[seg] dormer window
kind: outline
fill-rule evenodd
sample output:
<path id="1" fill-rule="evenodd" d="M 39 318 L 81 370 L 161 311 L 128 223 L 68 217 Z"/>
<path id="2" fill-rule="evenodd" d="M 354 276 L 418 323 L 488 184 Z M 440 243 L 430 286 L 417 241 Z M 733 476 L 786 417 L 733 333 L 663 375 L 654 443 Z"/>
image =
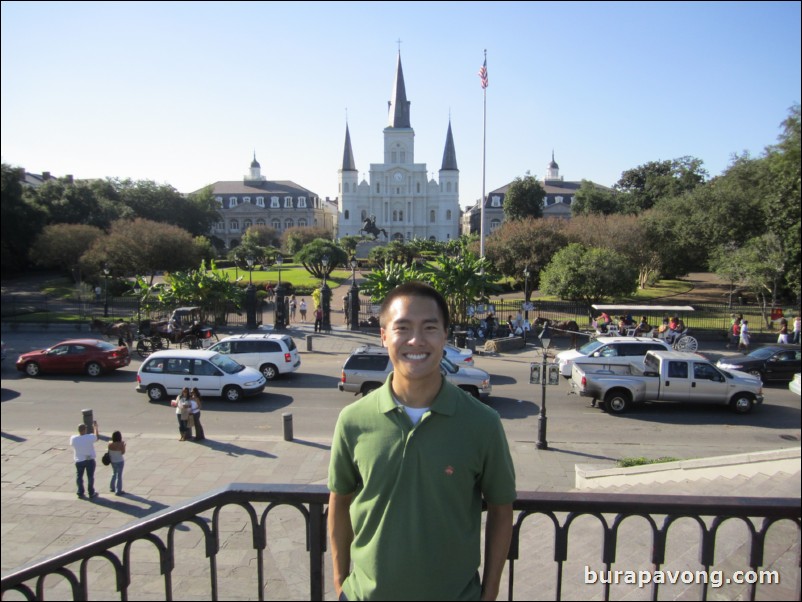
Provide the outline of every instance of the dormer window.
<path id="1" fill-rule="evenodd" d="M 499 196 L 495 196 L 491 197 L 491 207 L 501 207 L 501 200 Z"/>
<path id="2" fill-rule="evenodd" d="M 563 203 L 563 197 L 561 196 L 556 196 L 555 199 L 555 203 Z"/>
<path id="3" fill-rule="evenodd" d="M 216 202 L 218 203 L 221 208 L 223 207 L 223 203 L 224 203 L 223 197 L 219 196 L 215 197 Z"/>
<path id="4" fill-rule="evenodd" d="M 298 207 L 301 208 L 305 208 L 307 207 L 306 202 L 306 197 L 299 197 L 298 202 Z"/>
<path id="5" fill-rule="evenodd" d="M 232 208 L 237 206 L 237 198 L 232 196 L 232 197 L 229 198 L 229 208 Z"/>
<path id="6" fill-rule="evenodd" d="M 271 208 L 279 208 L 280 206 L 279 201 L 279 197 L 275 196 L 271 198 Z"/>
<path id="7" fill-rule="evenodd" d="M 244 197 L 243 200 L 246 203 L 250 204 L 251 202 L 251 198 L 249 197 Z"/>
<path id="8" fill-rule="evenodd" d="M 287 196 L 286 198 L 285 196 L 285 202 L 284 207 L 287 208 L 292 208 L 292 198 L 291 196 Z"/>
<path id="9" fill-rule="evenodd" d="M 260 197 L 262 196 L 256 198 L 256 205 L 259 207 L 264 207 L 265 205 L 264 201 L 264 197 Z"/>

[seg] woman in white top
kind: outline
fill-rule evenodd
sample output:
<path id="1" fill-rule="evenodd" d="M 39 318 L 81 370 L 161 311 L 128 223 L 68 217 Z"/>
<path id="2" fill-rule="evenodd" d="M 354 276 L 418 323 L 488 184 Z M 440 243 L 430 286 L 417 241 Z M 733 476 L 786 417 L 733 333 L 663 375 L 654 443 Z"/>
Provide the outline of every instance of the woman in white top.
<path id="1" fill-rule="evenodd" d="M 108 445 L 108 451 L 111 461 L 111 465 L 113 472 L 110 483 L 110 491 L 118 495 L 124 495 L 123 482 L 124 455 L 126 450 L 126 445 L 122 438 L 120 431 L 114 431 L 111 440 Z"/>
<path id="2" fill-rule="evenodd" d="M 185 387 L 174 401 L 173 404 L 176 408 L 176 414 L 179 425 L 180 441 L 186 441 L 189 435 L 188 420 L 190 415 L 191 407 L 190 394 L 189 389 Z"/>

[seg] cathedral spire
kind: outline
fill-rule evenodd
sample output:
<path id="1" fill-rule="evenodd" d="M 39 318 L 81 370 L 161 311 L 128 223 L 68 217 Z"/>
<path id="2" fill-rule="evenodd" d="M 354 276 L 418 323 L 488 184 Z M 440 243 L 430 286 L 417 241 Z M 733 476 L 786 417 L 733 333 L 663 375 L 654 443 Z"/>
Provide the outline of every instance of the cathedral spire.
<path id="1" fill-rule="evenodd" d="M 410 119 L 410 103 L 407 99 L 400 55 L 400 49 L 397 59 L 397 67 L 396 78 L 394 86 L 392 100 L 388 101 L 389 115 L 389 128 L 411 128 Z"/>
<path id="2" fill-rule="evenodd" d="M 344 150 L 342 168 L 343 171 L 357 171 L 352 150 L 352 149 L 348 124 L 346 124 L 346 130 Z"/>
<path id="3" fill-rule="evenodd" d="M 458 171 L 455 148 L 453 138 L 450 118 L 449 121 L 446 142 L 442 162 L 441 171 L 446 170 Z"/>

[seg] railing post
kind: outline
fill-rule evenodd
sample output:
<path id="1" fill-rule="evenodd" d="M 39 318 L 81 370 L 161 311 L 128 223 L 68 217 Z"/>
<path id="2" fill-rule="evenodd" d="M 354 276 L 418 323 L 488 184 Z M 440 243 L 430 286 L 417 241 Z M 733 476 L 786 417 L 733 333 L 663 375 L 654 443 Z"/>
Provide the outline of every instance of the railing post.
<path id="1" fill-rule="evenodd" d="M 315 503 L 310 503 L 309 532 L 310 576 L 310 600 L 315 601 L 320 601 L 324 600 L 324 554 L 326 547 L 326 527 L 325 514 L 323 508 L 323 504 Z"/>

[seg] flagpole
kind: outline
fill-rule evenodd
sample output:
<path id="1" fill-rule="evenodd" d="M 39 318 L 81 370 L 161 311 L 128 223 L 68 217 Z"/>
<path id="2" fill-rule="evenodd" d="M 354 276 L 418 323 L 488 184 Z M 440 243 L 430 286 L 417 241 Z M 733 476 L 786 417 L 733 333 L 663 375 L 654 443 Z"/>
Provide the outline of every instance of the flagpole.
<path id="1" fill-rule="evenodd" d="M 483 162 L 482 185 L 482 194 L 480 204 L 480 257 L 485 258 L 485 201 L 486 179 L 486 93 L 487 85 L 486 54 L 486 48 L 484 51 L 484 59 L 482 80 L 483 94 Z"/>

